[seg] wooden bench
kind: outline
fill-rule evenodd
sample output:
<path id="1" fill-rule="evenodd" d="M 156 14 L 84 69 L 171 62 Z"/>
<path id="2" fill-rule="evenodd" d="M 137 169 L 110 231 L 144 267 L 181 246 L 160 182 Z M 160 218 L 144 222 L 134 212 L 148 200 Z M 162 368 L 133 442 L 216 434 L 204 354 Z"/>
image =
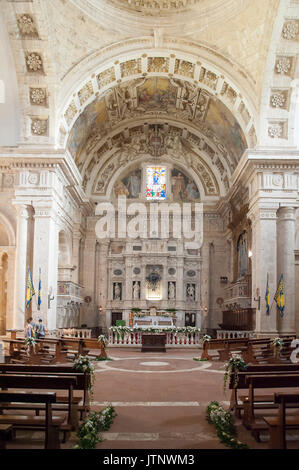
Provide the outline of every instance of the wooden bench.
<path id="1" fill-rule="evenodd" d="M 0 373 L 3 374 L 8 373 L 17 374 L 30 373 L 36 375 L 63 375 L 67 376 L 69 375 L 77 377 L 77 381 L 72 390 L 83 392 L 83 397 L 73 397 L 75 405 L 80 414 L 80 419 L 84 418 L 90 409 L 90 403 L 89 390 L 90 378 L 89 374 L 75 370 L 72 365 L 28 365 L 6 364 L 0 364 Z M 57 397 L 57 403 L 62 404 L 64 403 L 68 406 L 68 397 L 58 396 Z M 71 420 L 74 425 L 75 418 Z M 82 405 L 78 404 L 82 401 Z"/>
<path id="2" fill-rule="evenodd" d="M 299 372 L 285 374 L 281 373 L 262 375 L 249 375 L 244 379 L 249 386 L 249 393 L 248 397 L 244 402 L 244 410 L 243 423 L 248 430 L 249 428 L 256 440 L 259 441 L 259 435 L 261 431 L 267 430 L 267 426 L 265 422 L 258 422 L 255 415 L 256 402 L 255 391 L 258 388 L 262 389 L 273 388 L 299 388 Z M 271 401 L 260 397 L 259 409 L 270 409 L 277 408 L 277 404 L 274 401 L 274 394 L 272 394 Z"/>
<path id="3" fill-rule="evenodd" d="M 247 338 L 236 338 L 234 339 L 212 339 L 209 341 L 205 341 L 203 345 L 203 349 L 201 359 L 211 360 L 212 358 L 208 353 L 209 350 L 217 350 L 219 354 L 219 358 L 222 362 L 230 359 L 230 355 L 233 351 L 237 351 L 242 352 L 247 350 L 249 339 Z"/>
<path id="4" fill-rule="evenodd" d="M 248 365 L 245 371 L 240 371 L 238 374 L 238 384 L 236 388 L 234 387 L 235 379 L 232 375 L 228 388 L 232 390 L 230 402 L 230 409 L 235 411 L 236 416 L 239 418 L 241 417 L 241 412 L 244 408 L 243 402 L 246 397 L 240 397 L 243 403 L 239 403 L 238 396 L 238 390 L 244 389 L 248 389 L 248 383 L 245 382 L 246 375 L 253 374 L 261 374 L 286 373 L 290 372 L 291 373 L 298 371 L 299 373 L 299 364 L 267 364 L 263 365 Z"/>
<path id="5" fill-rule="evenodd" d="M 299 407 L 299 394 L 293 394 L 275 393 L 274 398 L 274 403 L 278 404 L 279 408 L 277 417 L 264 417 L 265 422 L 268 426 L 270 436 L 269 449 L 286 449 L 286 430 L 299 430 L 299 416 L 286 416 L 286 411 L 287 405 L 296 405 L 296 407 Z"/>
<path id="6" fill-rule="evenodd" d="M 4 414 L 0 415 L 0 425 L 6 425 L 13 426 L 13 429 L 22 429 L 45 430 L 45 449 L 60 449 L 59 436 L 59 427 L 63 424 L 65 417 L 52 416 L 52 404 L 56 402 L 56 394 L 52 392 L 46 393 L 36 393 L 14 392 L 0 391 L 0 403 L 7 402 L 44 403 L 45 407 L 45 417 L 36 416 Z"/>
<path id="7" fill-rule="evenodd" d="M 68 396 L 67 400 L 68 410 L 68 420 L 69 430 L 72 427 L 74 422 L 76 423 L 77 417 L 77 413 L 76 404 L 73 398 L 73 389 L 77 382 L 77 378 L 72 375 L 50 375 L 16 374 L 11 374 L 5 373 L 0 375 L 0 388 L 5 389 L 23 389 L 29 390 L 33 389 L 46 390 L 68 390 Z"/>
<path id="8" fill-rule="evenodd" d="M 248 348 L 244 351 L 243 356 L 245 362 L 255 364 L 271 364 L 290 363 L 290 358 L 292 350 L 291 343 L 294 338 L 293 336 L 281 337 L 284 343 L 281 350 L 277 349 L 273 346 L 271 338 L 267 338 L 251 339 L 248 343 Z"/>
<path id="9" fill-rule="evenodd" d="M 100 358 L 104 359 L 107 358 L 107 354 L 104 347 L 101 344 L 97 339 L 89 338 L 86 338 L 82 339 L 83 344 L 82 353 L 83 355 L 87 355 L 89 357 L 96 358 Z M 89 350 L 92 350 L 96 352 L 92 352 Z"/>
<path id="10" fill-rule="evenodd" d="M 0 424 L 0 450 L 6 449 L 6 441 L 11 440 L 12 436 L 13 427 L 12 425 L 4 424 Z"/>

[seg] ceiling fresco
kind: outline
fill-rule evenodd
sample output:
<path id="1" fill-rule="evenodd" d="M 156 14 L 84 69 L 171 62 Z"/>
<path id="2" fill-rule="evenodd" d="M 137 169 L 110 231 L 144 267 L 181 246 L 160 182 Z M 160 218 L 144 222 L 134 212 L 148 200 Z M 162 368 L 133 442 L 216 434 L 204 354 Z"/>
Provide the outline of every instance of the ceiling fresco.
<path id="1" fill-rule="evenodd" d="M 146 79 L 139 79 L 110 89 L 104 96 L 96 98 L 92 103 L 88 105 L 76 121 L 71 131 L 68 142 L 68 149 L 77 163 L 81 161 L 94 149 L 98 141 L 127 120 L 142 119 L 149 117 L 158 116 L 167 120 L 171 116 L 179 121 L 196 126 L 204 133 L 210 135 L 214 134 L 227 150 L 236 164 L 247 147 L 246 140 L 242 130 L 236 119 L 228 108 L 217 99 L 211 97 L 208 93 L 197 87 L 181 80 L 173 80 L 162 77 L 153 77 Z"/>

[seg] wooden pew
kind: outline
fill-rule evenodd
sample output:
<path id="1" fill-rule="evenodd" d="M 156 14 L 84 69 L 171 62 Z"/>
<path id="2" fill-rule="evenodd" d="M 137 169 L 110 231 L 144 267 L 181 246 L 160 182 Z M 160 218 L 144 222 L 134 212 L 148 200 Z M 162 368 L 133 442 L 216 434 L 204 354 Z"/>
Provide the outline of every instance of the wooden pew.
<path id="1" fill-rule="evenodd" d="M 68 427 L 64 427 L 66 431 L 70 430 L 72 426 L 71 424 L 75 416 L 77 416 L 74 399 L 73 398 L 73 389 L 77 382 L 77 378 L 72 375 L 46 375 L 12 374 L 5 373 L 0 375 L 0 388 L 5 389 L 25 389 L 29 390 L 33 389 L 42 390 L 68 390 L 68 396 L 67 400 L 68 408 Z"/>
<path id="2" fill-rule="evenodd" d="M 296 372 L 292 374 L 278 374 L 280 373 L 263 375 L 249 375 L 244 379 L 249 386 L 249 392 L 248 399 L 244 403 L 244 412 L 243 423 L 246 428 L 250 429 L 256 440 L 259 441 L 259 435 L 261 431 L 267 430 L 267 426 L 265 422 L 257 422 L 255 414 L 255 390 L 259 388 L 265 389 L 269 388 L 273 389 L 278 388 L 299 388 L 299 374 Z M 274 401 L 274 395 L 273 393 L 271 402 L 267 401 L 265 403 L 261 402 L 259 409 L 269 409 L 277 408 L 277 404 Z"/>
<path id="3" fill-rule="evenodd" d="M 240 399 L 243 403 L 239 403 L 238 394 L 238 390 L 244 389 L 248 389 L 248 383 L 244 382 L 247 375 L 262 374 L 267 375 L 265 374 L 281 373 L 285 374 L 299 372 L 299 364 L 267 364 L 263 365 L 248 365 L 245 371 L 240 371 L 238 374 L 238 386 L 234 388 L 235 379 L 232 375 L 228 388 L 232 390 L 230 402 L 230 410 L 234 410 L 237 417 L 240 418 L 241 416 L 241 412 L 244 408 L 244 401 L 247 396 L 241 396 Z"/>
<path id="4" fill-rule="evenodd" d="M 209 341 L 205 341 L 203 347 L 202 356 L 201 354 L 201 359 L 211 360 L 212 358 L 208 353 L 209 350 L 217 350 L 219 354 L 219 358 L 222 362 L 230 359 L 230 355 L 232 351 L 242 351 L 240 352 L 246 351 L 248 346 L 249 338 L 236 338 L 234 339 L 212 339 Z"/>
<path id="5" fill-rule="evenodd" d="M 56 402 L 56 394 L 52 392 L 46 393 L 34 393 L 14 392 L 0 391 L 0 403 L 7 402 L 24 402 L 29 404 L 38 403 L 43 403 L 45 406 L 45 417 L 36 416 L 4 414 L 0 415 L 0 425 L 12 425 L 14 429 L 35 429 L 33 430 L 41 429 L 45 430 L 45 449 L 60 449 L 59 436 L 59 428 L 64 421 L 64 417 L 60 417 L 52 416 L 52 404 Z"/>
<path id="6" fill-rule="evenodd" d="M 13 426 L 8 424 L 0 424 L 0 450 L 6 449 L 6 441 L 11 440 L 12 438 L 12 436 Z"/>
<path id="7" fill-rule="evenodd" d="M 287 405 L 296 405 L 296 407 L 299 407 L 299 394 L 293 394 L 275 393 L 274 398 L 274 403 L 278 404 L 279 408 L 277 417 L 264 417 L 265 422 L 267 423 L 270 436 L 269 449 L 286 449 L 286 430 L 290 429 L 295 430 L 293 429 L 299 430 L 299 416 L 287 416 L 286 413 Z"/>
<path id="8" fill-rule="evenodd" d="M 93 338 L 85 338 L 81 341 L 83 341 L 83 355 L 87 355 L 88 357 L 103 358 L 107 358 L 107 354 L 105 350 L 98 341 L 97 339 Z M 98 352 L 90 352 L 90 350 L 98 350 Z"/>
<path id="9" fill-rule="evenodd" d="M 87 412 L 90 410 L 89 393 L 90 375 L 76 370 L 75 370 L 72 365 L 28 365 L 6 364 L 0 364 L 0 374 L 10 373 L 11 374 L 21 374 L 28 373 L 36 375 L 62 375 L 66 376 L 70 375 L 76 377 L 77 381 L 73 388 L 74 390 L 83 392 L 82 405 L 78 405 L 82 399 L 78 400 L 74 396 L 73 398 L 77 408 L 80 413 L 80 418 L 85 417 Z M 67 397 L 57 395 L 57 404 L 61 405 L 65 403 L 68 404 Z M 75 421 L 72 418 L 72 423 Z"/>
<path id="10" fill-rule="evenodd" d="M 295 336 L 286 336 L 282 338 L 284 342 L 282 350 L 277 349 L 277 350 L 273 347 L 271 338 L 266 338 L 252 339 L 249 341 L 247 350 L 244 351 L 243 356 L 245 362 L 255 364 L 264 364 L 268 363 L 271 364 L 290 363 L 290 358 L 292 350 L 291 343 Z"/>

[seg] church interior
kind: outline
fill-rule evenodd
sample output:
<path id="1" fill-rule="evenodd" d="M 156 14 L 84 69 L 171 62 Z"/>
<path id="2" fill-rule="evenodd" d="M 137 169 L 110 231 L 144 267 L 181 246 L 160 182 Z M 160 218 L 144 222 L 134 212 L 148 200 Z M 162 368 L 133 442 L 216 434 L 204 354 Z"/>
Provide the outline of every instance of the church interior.
<path id="1" fill-rule="evenodd" d="M 227 448 L 278 449 L 299 449 L 299 138 L 299 0 L 0 0 L 0 425 L 0 449 L 70 449 L 76 447 L 104 449 L 223 449 Z M 93 416 L 103 438 L 82 439 L 88 416 Z M 220 414 L 235 424 L 222 428 Z"/>

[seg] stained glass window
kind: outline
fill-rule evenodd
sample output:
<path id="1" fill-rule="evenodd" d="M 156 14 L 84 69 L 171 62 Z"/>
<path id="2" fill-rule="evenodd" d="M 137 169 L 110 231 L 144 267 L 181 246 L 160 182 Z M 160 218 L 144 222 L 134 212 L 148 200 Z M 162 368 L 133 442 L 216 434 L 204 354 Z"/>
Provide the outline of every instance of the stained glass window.
<path id="1" fill-rule="evenodd" d="M 146 167 L 146 196 L 147 200 L 166 200 L 166 167 Z"/>

